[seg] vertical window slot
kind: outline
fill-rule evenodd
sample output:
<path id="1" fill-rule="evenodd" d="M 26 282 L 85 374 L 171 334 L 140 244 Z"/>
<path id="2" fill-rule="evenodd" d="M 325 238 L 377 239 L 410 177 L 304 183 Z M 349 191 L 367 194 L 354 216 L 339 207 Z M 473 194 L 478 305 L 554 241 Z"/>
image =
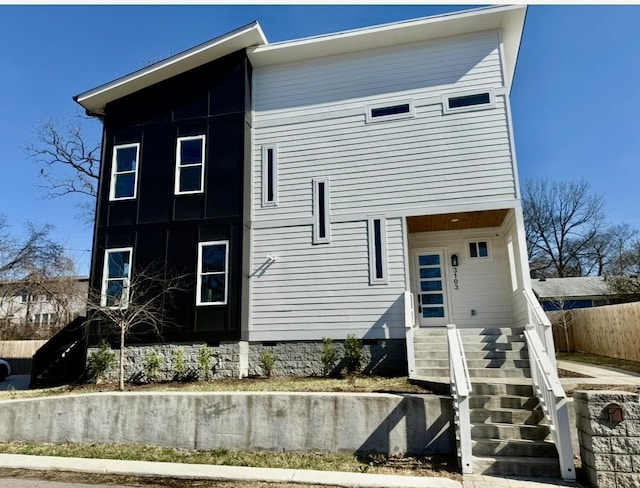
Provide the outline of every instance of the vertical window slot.
<path id="1" fill-rule="evenodd" d="M 262 153 L 262 202 L 263 206 L 277 206 L 277 151 L 275 146 L 264 146 Z"/>
<path id="2" fill-rule="evenodd" d="M 387 256 L 386 233 L 386 221 L 384 217 L 369 217 L 368 221 L 369 245 L 370 275 L 370 284 L 388 284 L 387 267 Z"/>
<path id="3" fill-rule="evenodd" d="M 313 244 L 330 243 L 329 210 L 329 178 L 313 179 L 313 207 L 314 219 Z"/>

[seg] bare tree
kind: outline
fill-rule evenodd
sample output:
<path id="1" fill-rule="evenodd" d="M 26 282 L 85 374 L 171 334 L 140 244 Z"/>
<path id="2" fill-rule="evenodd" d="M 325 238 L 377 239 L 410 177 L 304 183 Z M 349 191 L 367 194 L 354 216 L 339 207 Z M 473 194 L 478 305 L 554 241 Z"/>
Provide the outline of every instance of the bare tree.
<path id="1" fill-rule="evenodd" d="M 55 198 L 73 194 L 85 197 L 80 207 L 82 217 L 87 221 L 92 221 L 99 175 L 100 157 L 100 143 L 86 140 L 82 130 L 82 121 L 87 119 L 82 117 L 68 120 L 62 127 L 57 125 L 52 121 L 45 122 L 37 131 L 35 141 L 26 145 L 24 149 L 27 154 L 40 168 L 40 176 L 44 183 L 40 186 L 47 198 Z"/>
<path id="2" fill-rule="evenodd" d="M 133 273 L 131 280 L 125 280 L 122 285 L 114 288 L 105 294 L 97 290 L 90 291 L 87 305 L 90 322 L 98 322 L 107 330 L 111 330 L 119 334 L 120 353 L 119 364 L 119 390 L 124 391 L 124 362 L 127 339 L 134 334 L 145 334 L 152 333 L 161 338 L 163 327 L 168 324 L 173 323 L 168 311 L 173 307 L 173 301 L 176 294 L 185 291 L 184 276 L 169 276 L 162 272 L 153 265 Z"/>
<path id="3" fill-rule="evenodd" d="M 573 182 L 552 182 L 545 179 L 527 180 L 523 186 L 523 209 L 531 270 L 545 275 L 556 277 L 581 276 L 584 272 L 584 261 L 588 254 L 589 247 L 605 226 L 604 201 L 601 196 L 592 194 L 587 181 Z"/>
<path id="4" fill-rule="evenodd" d="M 640 299 L 640 240 L 636 240 L 620 252 L 615 268 L 617 272 L 615 275 L 613 273 L 607 280 L 611 288 L 617 293 L 631 295 L 630 298 Z"/>

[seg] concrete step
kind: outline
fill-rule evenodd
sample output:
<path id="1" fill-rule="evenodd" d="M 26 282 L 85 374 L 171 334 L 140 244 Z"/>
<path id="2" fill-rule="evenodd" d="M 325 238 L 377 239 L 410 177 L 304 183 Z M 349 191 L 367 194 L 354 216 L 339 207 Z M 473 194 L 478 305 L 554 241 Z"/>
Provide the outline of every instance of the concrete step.
<path id="1" fill-rule="evenodd" d="M 505 369 L 501 368 L 469 368 L 469 375 L 473 382 L 473 378 L 531 378 L 530 368 Z"/>
<path id="2" fill-rule="evenodd" d="M 474 456 L 473 461 L 473 470 L 474 474 L 533 477 L 552 477 L 559 478 L 560 474 L 559 463 L 557 457 L 494 457 Z"/>
<path id="3" fill-rule="evenodd" d="M 549 428 L 545 425 L 521 425 L 494 423 L 472 423 L 471 430 L 471 436 L 473 440 L 486 439 L 496 439 L 509 440 L 516 439 L 539 440 L 544 440 L 548 438 L 549 434 Z"/>
<path id="4" fill-rule="evenodd" d="M 539 401 L 537 397 L 531 396 L 530 397 L 524 396 L 498 395 L 472 395 L 470 398 L 470 408 L 477 408 L 496 409 L 500 408 L 511 409 L 520 409 L 531 410 L 539 408 Z"/>
<path id="5" fill-rule="evenodd" d="M 490 395 L 493 396 L 503 396 L 501 395 L 526 397 L 527 398 L 534 397 L 533 388 L 531 383 L 524 380 L 517 383 L 507 383 L 476 381 L 472 381 L 472 392 L 470 398 L 472 402 L 474 397 Z"/>
<path id="6" fill-rule="evenodd" d="M 510 457 L 536 457 L 557 458 L 557 450 L 555 444 L 550 441 L 524 440 L 513 440 L 507 441 L 499 439 L 481 439 L 477 440 L 472 440 L 472 454 L 475 456 L 488 456 L 492 457 L 496 456 L 507 455 Z"/>
<path id="7" fill-rule="evenodd" d="M 476 408 L 471 410 L 470 415 L 472 423 L 499 423 L 525 425 L 538 425 L 546 422 L 542 410 L 510 409 L 501 408 L 497 409 Z"/>
<path id="8" fill-rule="evenodd" d="M 524 344 L 520 346 L 516 343 L 503 344 L 509 347 L 492 347 L 486 343 L 478 343 L 476 344 L 469 344 L 464 346 L 464 351 L 467 359 L 482 358 L 526 359 L 528 359 L 528 351 Z M 447 345 L 436 345 L 428 343 L 419 343 L 414 345 L 414 353 L 416 358 L 427 357 L 432 357 L 435 359 L 447 359 L 449 354 Z"/>
<path id="9" fill-rule="evenodd" d="M 470 336 L 485 335 L 501 335 L 524 334 L 525 327 L 458 327 L 457 329 L 462 337 L 472 335 Z M 446 337 L 446 327 L 434 327 L 430 328 L 414 328 L 414 336 L 442 336 Z"/>
<path id="10" fill-rule="evenodd" d="M 461 336 L 463 346 L 481 343 L 491 344 L 518 343 L 525 342 L 524 335 L 520 334 L 514 335 L 477 335 L 473 336 L 471 335 Z M 414 344 L 426 343 L 447 345 L 448 341 L 446 336 L 414 336 Z"/>
<path id="11" fill-rule="evenodd" d="M 467 365 L 469 369 L 479 369 L 483 368 L 496 369 L 516 369 L 529 368 L 529 359 L 473 359 L 467 358 Z M 444 368 L 449 366 L 449 359 L 439 359 L 429 358 L 419 359 L 417 358 L 415 362 L 417 368 Z"/>

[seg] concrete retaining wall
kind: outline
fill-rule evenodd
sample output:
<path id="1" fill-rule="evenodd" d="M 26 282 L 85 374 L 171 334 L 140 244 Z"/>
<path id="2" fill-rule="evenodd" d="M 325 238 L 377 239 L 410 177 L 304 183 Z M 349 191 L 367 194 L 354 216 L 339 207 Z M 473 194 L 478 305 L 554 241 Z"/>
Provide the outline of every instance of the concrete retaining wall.
<path id="1" fill-rule="evenodd" d="M 4 401 L 0 402 L 0 441 L 50 442 L 111 443 L 141 444 L 203 450 L 223 448 L 243 450 L 338 451 L 362 454 L 374 453 L 411 455 L 455 452 L 452 403 L 449 398 L 432 395 L 402 394 L 386 394 L 254 393 L 106 393 Z"/>

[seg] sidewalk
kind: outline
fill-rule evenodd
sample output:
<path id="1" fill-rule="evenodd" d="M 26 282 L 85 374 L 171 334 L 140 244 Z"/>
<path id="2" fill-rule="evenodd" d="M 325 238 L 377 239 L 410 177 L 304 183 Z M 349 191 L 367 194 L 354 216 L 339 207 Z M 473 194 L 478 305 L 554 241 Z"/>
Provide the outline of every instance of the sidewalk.
<path id="1" fill-rule="evenodd" d="M 578 384 L 626 385 L 640 386 L 640 374 L 611 367 L 597 366 L 584 363 L 564 360 L 557 361 L 558 368 L 577 373 L 589 376 L 589 378 L 560 378 L 561 383 L 564 387 L 569 386 L 574 386 Z"/>
<path id="2" fill-rule="evenodd" d="M 374 488 L 548 488 L 553 486 L 570 487 L 580 487 L 575 483 L 566 483 L 561 480 L 520 478 L 502 478 L 478 475 L 465 475 L 463 483 L 446 478 L 372 474 L 305 470 L 243 467 L 192 464 L 73 458 L 6 454 L 0 454 L 0 468 L 53 471 L 65 471 L 142 477 L 249 482 L 255 481 L 272 482 L 282 482 L 350 487 Z"/>

